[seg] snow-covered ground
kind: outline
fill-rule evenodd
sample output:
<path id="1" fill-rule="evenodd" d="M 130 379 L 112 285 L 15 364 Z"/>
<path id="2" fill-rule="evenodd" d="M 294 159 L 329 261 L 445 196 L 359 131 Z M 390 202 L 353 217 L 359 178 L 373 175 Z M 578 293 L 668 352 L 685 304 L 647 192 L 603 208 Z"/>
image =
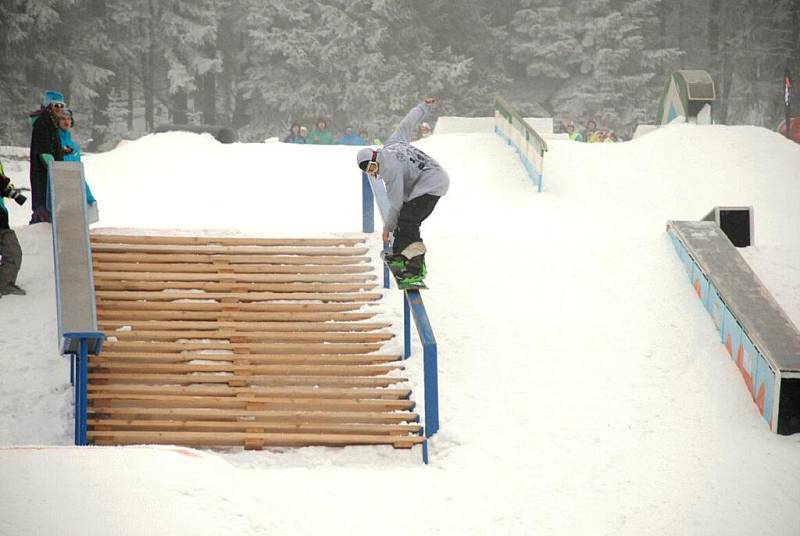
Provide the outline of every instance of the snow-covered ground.
<path id="1" fill-rule="evenodd" d="M 452 188 L 423 227 L 430 271 L 425 300 L 439 346 L 441 431 L 431 442 L 431 466 L 421 466 L 419 452 L 377 447 L 284 449 L 260 452 L 220 452 L 161 447 L 71 448 L 70 392 L 65 361 L 57 355 L 51 248 L 47 225 L 24 226 L 29 213 L 11 208 L 25 255 L 19 282 L 30 294 L 0 299 L 0 371 L 0 534 L 393 534 L 692 535 L 800 535 L 800 436 L 781 437 L 769 432 L 690 285 L 664 229 L 667 219 L 700 219 L 715 205 L 754 205 L 756 244 L 744 254 L 796 323 L 800 325 L 800 236 L 800 147 L 762 128 L 674 125 L 629 143 L 592 145 L 552 140 L 545 161 L 544 193 L 536 194 L 512 151 L 491 133 L 437 134 L 418 143 L 450 171 Z M 102 227 L 302 236 L 360 231 L 360 183 L 353 148 L 257 144 L 219 145 L 209 136 L 174 133 L 148 137 L 85 160 L 87 176 L 99 201 Z M 10 162 L 5 169 L 20 186 L 28 182 L 25 162 Z M 419 354 L 408 365 L 422 368 Z"/>

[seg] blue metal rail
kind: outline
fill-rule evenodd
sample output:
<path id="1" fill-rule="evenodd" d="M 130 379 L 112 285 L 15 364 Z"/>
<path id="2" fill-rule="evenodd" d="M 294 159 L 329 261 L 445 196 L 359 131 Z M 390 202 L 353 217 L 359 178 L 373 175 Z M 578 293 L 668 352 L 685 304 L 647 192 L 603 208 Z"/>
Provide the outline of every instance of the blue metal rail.
<path id="1" fill-rule="evenodd" d="M 65 354 L 70 356 L 70 366 L 71 382 L 74 387 L 74 439 L 75 445 L 83 446 L 88 445 L 87 421 L 88 417 L 88 379 L 89 355 L 99 355 L 106 336 L 101 332 L 71 332 L 63 334 L 66 348 L 76 348 L 76 351 L 66 351 Z"/>
<path id="2" fill-rule="evenodd" d="M 410 357 L 411 351 L 411 320 L 412 316 L 423 347 L 424 397 L 424 407 L 425 419 L 424 432 L 426 439 L 432 437 L 439 429 L 438 376 L 438 357 L 436 340 L 419 289 L 414 289 L 404 290 L 404 358 Z M 366 174 L 362 172 L 362 201 L 363 215 L 362 230 L 366 233 L 374 232 L 374 216 L 373 203 L 377 200 L 378 207 L 382 216 L 386 213 L 388 199 L 385 190 L 376 188 L 382 187 L 382 183 L 372 182 Z M 384 288 L 390 288 L 391 277 L 388 269 L 384 263 Z M 427 441 L 423 445 L 423 460 L 428 463 Z"/>

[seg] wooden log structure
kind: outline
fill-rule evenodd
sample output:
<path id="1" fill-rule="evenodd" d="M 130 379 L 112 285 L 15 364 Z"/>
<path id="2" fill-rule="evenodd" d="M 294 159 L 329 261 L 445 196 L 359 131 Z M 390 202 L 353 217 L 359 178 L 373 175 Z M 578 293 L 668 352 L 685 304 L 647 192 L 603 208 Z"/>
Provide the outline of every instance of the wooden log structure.
<path id="1" fill-rule="evenodd" d="M 390 324 L 379 319 L 382 296 L 363 237 L 308 239 L 130 235 L 93 232 L 91 237 L 98 324 L 108 338 L 100 355 L 90 357 L 88 438 L 95 445 L 159 444 L 255 449 L 274 447 L 381 445 L 409 448 L 423 441 L 401 356 L 381 350 L 393 336 Z"/>

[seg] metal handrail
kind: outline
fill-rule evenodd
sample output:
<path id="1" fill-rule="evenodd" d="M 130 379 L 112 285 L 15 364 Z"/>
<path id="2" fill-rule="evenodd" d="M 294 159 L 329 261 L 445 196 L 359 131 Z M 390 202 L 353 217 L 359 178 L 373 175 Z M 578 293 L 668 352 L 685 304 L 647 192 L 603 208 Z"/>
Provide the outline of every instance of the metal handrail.
<path id="1" fill-rule="evenodd" d="M 404 358 L 409 358 L 411 345 L 410 328 L 410 317 L 413 316 L 415 326 L 423 347 L 424 397 L 425 421 L 424 431 L 426 439 L 432 437 L 439 429 L 438 378 L 438 353 L 435 337 L 419 289 L 406 289 L 404 293 Z M 388 199 L 384 185 L 379 179 L 371 180 L 366 173 L 362 173 L 362 230 L 366 233 L 374 232 L 374 202 L 377 202 L 382 219 L 388 209 Z M 389 288 L 390 284 L 389 269 L 384 265 L 384 287 Z M 427 464 L 427 441 L 423 446 L 423 457 Z"/>

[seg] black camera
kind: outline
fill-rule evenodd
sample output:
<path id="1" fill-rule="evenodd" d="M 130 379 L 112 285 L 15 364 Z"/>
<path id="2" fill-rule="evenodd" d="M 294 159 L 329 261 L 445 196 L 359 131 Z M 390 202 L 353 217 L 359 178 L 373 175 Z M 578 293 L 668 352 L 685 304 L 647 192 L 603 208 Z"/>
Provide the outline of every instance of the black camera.
<path id="1" fill-rule="evenodd" d="M 6 196 L 14 200 L 18 205 L 22 205 L 26 202 L 27 198 L 20 190 L 13 188 L 8 188 L 6 192 Z"/>
<path id="2" fill-rule="evenodd" d="M 28 198 L 22 194 L 21 189 L 16 188 L 9 178 L 0 173 L 0 195 L 10 198 L 20 205 L 23 205 Z"/>
<path id="3" fill-rule="evenodd" d="M 28 198 L 18 189 L 12 184 L 6 180 L 6 186 L 0 191 L 0 195 L 13 199 L 18 205 L 23 205 Z"/>

